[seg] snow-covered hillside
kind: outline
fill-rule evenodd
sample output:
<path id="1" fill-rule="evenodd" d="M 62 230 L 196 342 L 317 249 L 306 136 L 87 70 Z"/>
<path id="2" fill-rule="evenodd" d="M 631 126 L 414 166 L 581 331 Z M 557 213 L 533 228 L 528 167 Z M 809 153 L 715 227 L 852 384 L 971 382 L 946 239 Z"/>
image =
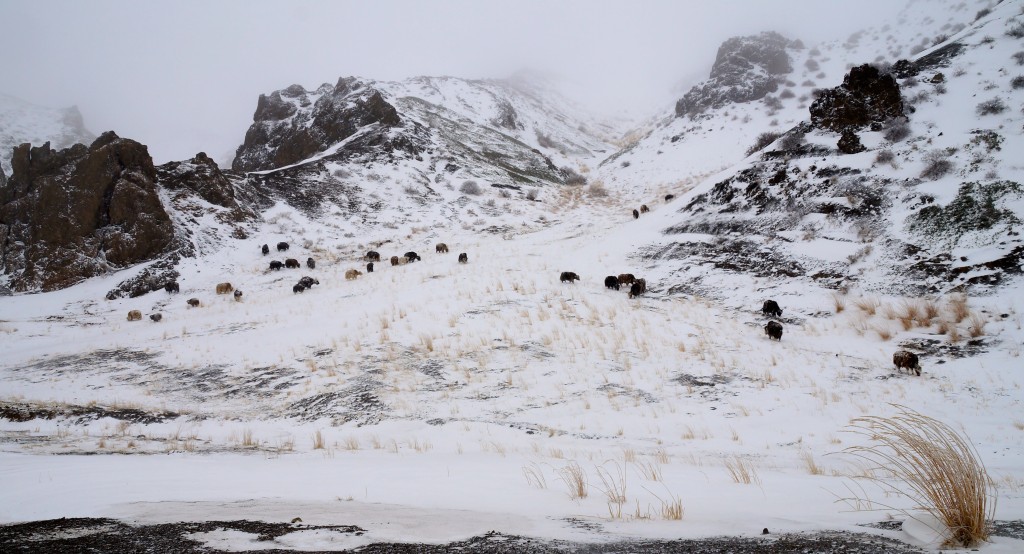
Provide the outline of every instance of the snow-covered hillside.
<path id="1" fill-rule="evenodd" d="M 1024 120 L 1024 10 L 1015 2 L 912 2 L 901 19 L 822 46 L 781 39 L 791 71 L 782 73 L 772 98 L 667 112 L 651 127 L 625 135 L 533 84 L 426 77 L 398 82 L 344 80 L 309 91 L 294 87 L 263 97 L 234 171 L 221 171 L 205 156 L 155 167 L 155 185 L 188 255 L 101 275 L 60 291 L 0 298 L 0 524 L 64 517 L 113 518 L 138 525 L 168 522 L 256 520 L 291 524 L 285 533 L 267 537 L 225 526 L 195 530 L 182 539 L 219 549 L 354 550 L 380 541 L 442 543 L 496 532 L 583 544 L 732 535 L 783 548 L 787 535 L 833 530 L 868 540 L 892 539 L 931 551 L 943 543 L 937 524 L 914 505 L 863 480 L 871 473 L 843 450 L 870 442 L 848 428 L 854 417 L 892 415 L 907 405 L 968 435 L 989 473 L 1000 526 L 982 552 L 1021 552 L 1024 540 L 1008 531 L 1024 519 L 1024 282 L 1020 277 Z M 871 83 L 898 84 L 905 116 L 843 129 L 860 141 L 860 152 L 810 113 L 815 100 L 857 97 L 851 69 Z M 109 298 L 108 290 L 172 274 L 181 291 Z M 894 368 L 893 353 L 904 348 L 921 356 L 921 376 Z M 645 293 L 605 284 L 622 273 L 647 280 Z M 771 319 L 783 325 L 782 339 L 769 340 L 764 327 Z M 760 309 L 769 298 L 781 303 L 782 315 L 771 318 Z M 314 529 L 319 525 L 353 525 L 358 529 Z M 368 250 L 382 255 L 369 271 Z M 217 293 L 225 282 L 241 295 Z M 272 269 L 290 258 L 299 268 Z M 317 284 L 295 287 L 304 275 Z"/>
<path id="2" fill-rule="evenodd" d="M 90 143 L 96 136 L 85 129 L 81 115 L 76 107 L 56 109 L 37 106 L 5 94 L 0 93 L 0 166 L 8 176 L 11 172 L 11 152 L 14 147 L 23 143 L 31 143 L 37 146 L 49 141 L 54 149 L 65 148 L 77 143 Z"/>

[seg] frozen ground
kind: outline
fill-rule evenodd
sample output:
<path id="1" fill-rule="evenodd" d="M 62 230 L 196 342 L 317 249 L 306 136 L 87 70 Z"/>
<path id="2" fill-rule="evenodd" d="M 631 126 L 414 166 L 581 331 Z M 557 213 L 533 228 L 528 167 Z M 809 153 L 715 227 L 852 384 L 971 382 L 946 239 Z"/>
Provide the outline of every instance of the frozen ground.
<path id="1" fill-rule="evenodd" d="M 947 338 L 897 330 L 885 341 L 863 325 L 892 325 L 882 308 L 903 300 L 883 297 L 873 316 L 850 300 L 837 314 L 837 298 L 825 291 L 741 278 L 721 283 L 729 302 L 665 295 L 672 279 L 623 255 L 655 228 L 659 205 L 647 218 L 608 224 L 622 209 L 576 208 L 561 222 L 511 238 L 459 232 L 414 234 L 377 248 L 385 257 L 416 249 L 424 260 L 395 268 L 386 262 L 353 281 L 344 279 L 345 270 L 362 266 L 363 245 L 339 237 L 315 269 L 268 271 L 257 244 L 287 239 L 268 224 L 265 234 L 183 270 L 181 294 L 154 293 L 137 299 L 99 300 L 121 274 L 54 293 L 3 298 L 2 347 L 2 522 L 71 517 L 115 518 L 135 524 L 246 520 L 358 526 L 363 534 L 306 533 L 271 543 L 278 548 L 335 548 L 382 542 L 445 543 L 491 532 L 574 542 L 696 538 L 830 530 L 866 532 L 861 525 L 903 515 L 843 499 L 860 490 L 859 471 L 840 451 L 858 440 L 843 430 L 853 416 L 893 414 L 892 403 L 914 407 L 961 429 L 973 439 L 999 490 L 998 519 L 1024 518 L 1024 420 L 1021 403 L 1019 288 L 1009 286 L 1001 296 L 969 299 L 970 308 L 985 322 L 983 335 L 948 345 Z M 943 346 L 924 356 L 921 378 L 894 371 L 890 354 L 902 340 L 932 340 Z M 781 343 L 764 337 L 760 302 L 770 296 L 783 303 L 786 332 Z M 649 292 L 639 299 L 603 287 L 603 276 L 626 272 L 648 278 Z M 217 548 L 255 548 L 252 534 L 225 530 L 196 535 Z M 935 546 L 927 528 L 876 532 L 916 545 Z M 214 284 L 228 280 L 245 292 L 241 303 L 213 293 Z M 129 309 L 163 313 L 161 323 L 124 321 Z M 322 283 L 300 295 L 290 288 L 302 273 Z M 998 537 L 986 550 L 1018 551 L 1024 542 Z M 305 220 L 300 227 L 330 243 L 330 228 Z M 583 279 L 573 284 L 558 282 L 561 271 L 576 271 Z M 437 255 L 430 246 L 443 239 L 452 252 Z M 879 495 L 872 500 L 899 507 L 903 500 Z M 201 298 L 201 308 L 187 308 L 188 297 Z M 307 254 L 300 245 L 288 253 L 303 260 Z M 470 264 L 457 264 L 458 252 L 467 252 Z"/>

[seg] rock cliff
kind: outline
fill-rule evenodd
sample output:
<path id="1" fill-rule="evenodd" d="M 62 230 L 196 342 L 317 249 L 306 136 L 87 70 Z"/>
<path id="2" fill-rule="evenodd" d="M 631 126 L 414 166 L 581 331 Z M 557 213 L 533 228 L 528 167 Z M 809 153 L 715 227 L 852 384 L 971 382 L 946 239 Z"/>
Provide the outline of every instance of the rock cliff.
<path id="1" fill-rule="evenodd" d="M 89 277 L 151 259 L 167 249 L 173 237 L 171 220 L 161 204 L 156 185 L 156 172 L 146 146 L 107 131 L 87 147 L 80 144 L 58 151 L 52 150 L 48 142 L 36 148 L 24 143 L 13 150 L 13 175 L 0 189 L 0 271 L 9 275 L 12 289 L 19 291 L 39 289 L 47 291 L 63 288 Z"/>

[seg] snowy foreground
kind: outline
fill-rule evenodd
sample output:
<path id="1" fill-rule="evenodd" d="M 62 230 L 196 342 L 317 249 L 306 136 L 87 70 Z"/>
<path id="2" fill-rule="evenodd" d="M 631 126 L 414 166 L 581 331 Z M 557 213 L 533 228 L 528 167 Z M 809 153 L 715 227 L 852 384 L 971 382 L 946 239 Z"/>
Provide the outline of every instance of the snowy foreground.
<path id="1" fill-rule="evenodd" d="M 854 416 L 894 414 L 893 404 L 907 405 L 961 429 L 973 440 L 999 491 L 996 519 L 1024 519 L 1024 424 L 1020 285 L 1009 284 L 996 296 L 968 298 L 968 306 L 983 328 L 975 343 L 903 328 L 888 312 L 905 299 L 828 292 L 795 280 L 790 284 L 739 277 L 721 284 L 721 299 L 668 297 L 673 276 L 622 255 L 653 239 L 673 208 L 663 204 L 637 221 L 617 216 L 626 210 L 581 209 L 563 221 L 504 236 L 420 229 L 377 248 L 386 259 L 371 273 L 346 281 L 346 269 L 365 269 L 361 256 L 371 245 L 333 234 L 333 228 L 282 208 L 258 237 L 236 242 L 216 256 L 182 262 L 181 294 L 154 293 L 135 299 L 104 301 L 103 294 L 128 274 L 93 280 L 60 292 L 0 298 L 0 398 L 7 413 L 48 410 L 53 418 L 0 418 L 0 523 L 68 517 L 111 517 L 137 523 L 244 519 L 358 526 L 368 531 L 360 536 L 315 532 L 290 534 L 267 546 L 304 549 L 348 548 L 381 541 L 446 542 L 490 531 L 575 541 L 702 537 L 832 529 L 877 533 L 929 548 L 939 546 L 933 531 L 910 519 L 899 532 L 858 526 L 906 516 L 870 502 L 906 508 L 906 500 L 885 495 L 856 477 L 864 472 L 840 451 L 862 439 L 843 431 Z M 930 338 L 941 341 L 918 377 L 895 371 L 890 359 L 901 340 Z M 257 245 L 290 239 L 289 258 L 317 257 L 318 268 L 269 272 Z M 646 277 L 651 289 L 640 299 L 603 287 L 604 276 L 626 272 Z M 759 307 L 769 297 L 785 308 L 783 341 L 768 341 Z M 225 530 L 199 536 L 214 548 L 262 548 L 251 534 Z M 997 536 L 984 552 L 1021 552 L 1024 542 Z M 393 268 L 386 258 L 410 250 L 419 251 L 423 261 Z M 213 293 L 222 280 L 244 291 L 242 303 Z M 124 320 L 130 309 L 163 314 L 162 322 Z M 299 295 L 290 288 L 303 274 L 322 283 Z M 581 282 L 559 283 L 561 271 L 576 271 Z M 447 241 L 451 253 L 434 254 L 434 243 Z M 199 309 L 185 306 L 191 296 L 203 301 Z M 467 252 L 470 264 L 457 264 L 458 252 Z"/>

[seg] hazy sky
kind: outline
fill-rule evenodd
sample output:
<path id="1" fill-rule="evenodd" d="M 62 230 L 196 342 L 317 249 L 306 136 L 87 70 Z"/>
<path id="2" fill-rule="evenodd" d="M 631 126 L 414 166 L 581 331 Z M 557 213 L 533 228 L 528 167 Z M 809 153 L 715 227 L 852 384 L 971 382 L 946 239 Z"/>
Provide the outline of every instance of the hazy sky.
<path id="1" fill-rule="evenodd" d="M 774 30 L 809 43 L 845 37 L 857 29 L 891 18 L 904 2 L 888 0 L 618 0 L 383 0 L 363 1 L 273 0 L 147 1 L 121 0 L 0 0 L 0 92 L 48 107 L 79 106 L 87 127 L 96 134 L 110 129 L 148 145 L 156 163 L 184 159 L 204 150 L 219 161 L 230 158 L 251 122 L 258 96 L 297 83 L 309 89 L 348 75 L 393 80 L 419 75 L 449 75 L 471 78 L 505 77 L 526 67 L 562 75 L 571 85 L 578 100 L 609 112 L 626 107 L 633 113 L 652 114 L 679 94 L 671 89 L 706 77 L 720 43 L 731 36 Z"/>

